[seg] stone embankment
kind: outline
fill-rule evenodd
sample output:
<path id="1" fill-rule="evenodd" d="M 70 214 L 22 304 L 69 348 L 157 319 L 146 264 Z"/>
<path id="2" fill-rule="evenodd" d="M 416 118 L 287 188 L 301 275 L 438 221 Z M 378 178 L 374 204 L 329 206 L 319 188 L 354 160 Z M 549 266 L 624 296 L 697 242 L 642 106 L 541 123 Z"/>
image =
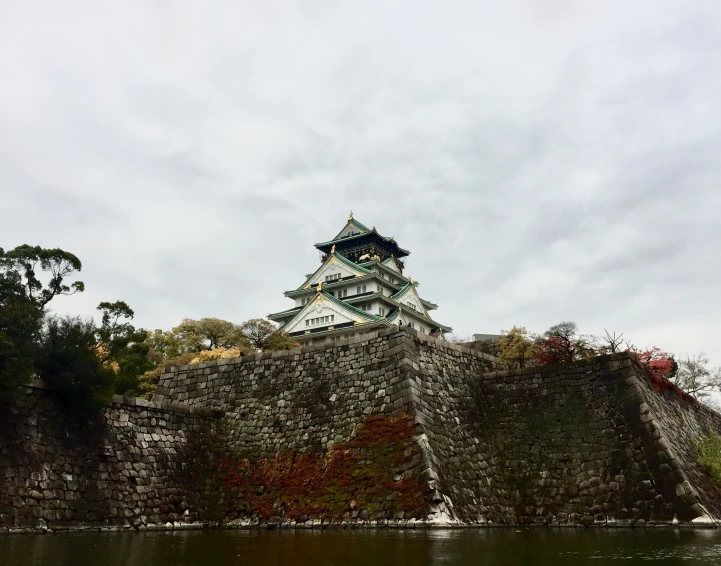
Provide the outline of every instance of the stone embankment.
<path id="1" fill-rule="evenodd" d="M 323 346 L 171 368 L 164 374 L 152 403 L 118 398 L 91 424 L 80 426 L 64 417 L 46 391 L 31 386 L 0 414 L 0 528 L 184 528 L 229 520 L 218 470 L 223 459 L 272 459 L 278 454 L 323 452 L 352 439 L 359 425 L 371 415 L 407 414 L 413 418 L 420 460 L 413 464 L 415 479 L 424 485 L 425 505 L 421 516 L 371 514 L 359 509 L 340 517 L 307 516 L 291 522 L 282 512 L 268 518 L 250 510 L 231 522 L 238 527 L 265 524 L 314 528 L 328 525 L 408 527 L 435 525 L 595 525 L 616 526 L 716 524 L 721 516 L 721 491 L 699 465 L 694 439 L 721 431 L 721 416 L 669 389 L 661 391 L 627 353 L 565 365 L 502 372 L 493 356 L 421 335 L 410 329 L 389 329 Z"/>

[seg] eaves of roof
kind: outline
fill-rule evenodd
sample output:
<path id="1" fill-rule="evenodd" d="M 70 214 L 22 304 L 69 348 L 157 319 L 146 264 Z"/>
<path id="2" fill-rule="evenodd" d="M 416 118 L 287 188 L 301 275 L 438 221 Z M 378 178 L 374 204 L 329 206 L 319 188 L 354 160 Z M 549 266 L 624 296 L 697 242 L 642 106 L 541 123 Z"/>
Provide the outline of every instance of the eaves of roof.
<path id="1" fill-rule="evenodd" d="M 329 246 L 340 242 L 344 242 L 355 239 L 363 237 L 374 233 L 380 237 L 383 241 L 394 243 L 398 248 L 398 250 L 402 252 L 406 255 L 410 255 L 411 252 L 402 248 L 400 248 L 394 238 L 381 236 L 374 228 L 368 232 L 363 233 L 352 236 L 349 236 L 344 238 L 340 238 L 325 242 L 316 243 L 315 247 L 320 249 L 320 248 Z"/>
<path id="2" fill-rule="evenodd" d="M 373 265 L 377 265 L 383 269 L 387 273 L 405 282 L 409 282 L 409 279 L 400 273 L 391 269 L 385 265 L 377 260 L 369 260 L 371 261 L 366 261 L 356 264 L 360 266 L 365 267 Z M 420 284 L 416 280 L 416 285 Z"/>
<path id="3" fill-rule="evenodd" d="M 333 289 L 358 282 L 373 280 L 376 280 L 392 287 L 398 288 L 399 287 L 382 278 L 376 273 L 371 272 L 367 275 L 336 281 L 328 283 L 323 282 L 322 289 Z M 314 293 L 317 287 L 309 286 L 293 290 L 284 291 L 284 295 L 288 297 L 296 297 Z"/>
<path id="4" fill-rule="evenodd" d="M 416 311 L 414 311 L 411 309 L 406 308 L 401 310 L 396 310 L 389 314 L 386 320 L 391 323 L 395 322 L 400 314 L 410 315 L 426 323 L 430 323 L 436 327 L 442 329 L 446 332 L 451 332 L 452 328 L 444 325 L 434 320 L 424 316 Z"/>
<path id="5" fill-rule="evenodd" d="M 303 307 L 301 306 L 299 307 L 294 307 L 294 308 L 267 315 L 267 318 L 274 320 L 278 319 L 281 320 L 293 316 L 299 312 Z"/>

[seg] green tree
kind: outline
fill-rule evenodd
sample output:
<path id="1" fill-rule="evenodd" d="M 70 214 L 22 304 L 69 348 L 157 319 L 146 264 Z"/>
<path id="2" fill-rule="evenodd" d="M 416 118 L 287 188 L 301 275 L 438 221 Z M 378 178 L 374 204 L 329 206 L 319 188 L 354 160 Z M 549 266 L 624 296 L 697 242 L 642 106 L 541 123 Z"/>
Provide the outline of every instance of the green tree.
<path id="1" fill-rule="evenodd" d="M 21 245 L 7 252 L 0 247 L 0 397 L 9 397 L 17 386 L 28 381 L 33 374 L 38 340 L 41 331 L 45 307 L 55 296 L 72 294 L 83 291 L 85 285 L 79 281 L 70 283 L 66 281 L 83 267 L 78 258 L 72 254 L 60 249 L 45 249 L 38 246 Z M 43 273 L 48 281 L 43 286 Z"/>
<path id="2" fill-rule="evenodd" d="M 498 340 L 498 344 L 500 348 L 500 358 L 503 364 L 512 367 L 524 368 L 532 364 L 535 353 L 535 346 L 525 327 L 520 327 L 514 326 L 510 331 L 502 331 L 502 335 Z"/>
<path id="3" fill-rule="evenodd" d="M 219 348 L 235 348 L 249 347 L 250 343 L 242 331 L 240 326 L 225 320 L 214 318 L 202 318 L 198 320 L 185 319 L 177 326 L 172 329 L 172 334 L 180 349 L 180 353 L 193 351 L 197 352 Z"/>
<path id="4" fill-rule="evenodd" d="M 150 348 L 145 342 L 147 331 L 135 328 L 130 322 L 134 316 L 134 312 L 124 301 L 117 301 L 113 303 L 105 302 L 99 304 L 98 309 L 102 312 L 101 325 L 95 329 L 96 342 L 94 348 L 98 356 L 100 363 L 112 366 L 116 374 L 114 388 L 116 393 L 132 396 L 139 396 L 138 378 L 147 371 L 152 369 L 154 365 L 148 356 Z"/>
<path id="5" fill-rule="evenodd" d="M 243 334 L 247 339 L 252 347 L 263 352 L 283 350 L 299 347 L 299 344 L 286 333 L 278 331 L 275 325 L 264 319 L 250 319 L 241 325 L 241 330 Z"/>
<path id="6" fill-rule="evenodd" d="M 0 247 L 0 269 L 12 271 L 19 274 L 25 288 L 27 297 L 42 308 L 57 295 L 71 295 L 84 290 L 84 282 L 78 281 L 67 284 L 66 279 L 82 269 L 82 265 L 79 259 L 74 255 L 58 248 L 52 249 L 45 249 L 38 246 L 21 245 L 5 253 Z M 38 268 L 49 276 L 49 282 L 44 287 L 38 276 Z"/>
<path id="7" fill-rule="evenodd" d="M 102 312 L 100 326 L 91 319 L 84 320 L 78 317 L 48 317 L 41 336 L 36 366 L 38 373 L 67 410 L 81 418 L 87 417 L 91 412 L 107 404 L 113 393 L 136 395 L 140 393 L 138 377 L 154 366 L 147 357 L 149 348 L 144 342 L 146 331 L 136 329 L 130 322 L 134 315 L 133 311 L 124 301 L 104 302 L 97 307 Z"/>
<path id="8" fill-rule="evenodd" d="M 36 303 L 27 298 L 22 287 L 11 274 L 0 272 L 0 398 L 5 399 L 9 397 L 17 386 L 28 381 L 32 375 L 36 350 L 36 341 L 42 325 L 43 311 Z"/>
<path id="9" fill-rule="evenodd" d="M 115 371 L 111 365 L 102 363 L 96 352 L 98 348 L 95 323 L 91 320 L 84 320 L 78 317 L 50 317 L 47 321 L 41 337 L 37 365 L 38 374 L 47 384 L 60 401 L 65 409 L 80 420 L 87 418 L 91 413 L 108 403 L 113 393 L 116 375 Z"/>

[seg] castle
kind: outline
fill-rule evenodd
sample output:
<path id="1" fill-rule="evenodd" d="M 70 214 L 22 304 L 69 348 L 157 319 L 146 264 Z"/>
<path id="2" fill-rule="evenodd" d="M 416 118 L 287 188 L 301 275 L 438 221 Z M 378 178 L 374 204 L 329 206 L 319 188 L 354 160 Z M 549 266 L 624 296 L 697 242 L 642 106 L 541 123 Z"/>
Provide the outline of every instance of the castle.
<path id="1" fill-rule="evenodd" d="M 307 277 L 299 287 L 283 293 L 296 302 L 293 308 L 268 315 L 268 318 L 280 324 L 280 329 L 302 343 L 334 341 L 343 336 L 353 335 L 393 325 L 410 327 L 424 334 L 441 337 L 453 329 L 434 320 L 429 313 L 438 306 L 420 297 L 417 290 L 419 283 L 403 273 L 405 268 L 403 259 L 411 253 L 400 247 L 393 237 L 381 236 L 374 227 L 369 228 L 355 219 L 352 211 L 346 224 L 333 239 L 314 245 L 322 254 L 321 266 Z"/>

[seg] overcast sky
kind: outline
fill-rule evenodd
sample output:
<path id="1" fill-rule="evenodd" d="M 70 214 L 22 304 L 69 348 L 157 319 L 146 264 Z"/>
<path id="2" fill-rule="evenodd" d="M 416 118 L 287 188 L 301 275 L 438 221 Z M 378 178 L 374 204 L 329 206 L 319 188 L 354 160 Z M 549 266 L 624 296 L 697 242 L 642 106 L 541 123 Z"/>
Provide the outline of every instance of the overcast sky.
<path id="1" fill-rule="evenodd" d="M 135 309 L 138 326 L 168 329 L 186 317 L 214 316 L 238 322 L 291 307 L 282 291 L 297 287 L 320 263 L 313 243 L 330 239 L 343 226 L 351 208 L 358 219 L 412 251 L 406 273 L 421 281 L 420 295 L 440 305 L 436 318 L 464 335 L 497 332 L 517 324 L 537 333 L 562 320 L 575 320 L 585 333 L 622 332 L 640 346 L 656 345 L 676 353 L 704 351 L 721 365 L 721 218 L 721 1 L 669 1 L 339 2 L 335 1 L 273 2 L 73 2 L 0 0 L 0 246 L 7 249 L 23 243 L 67 249 L 82 259 L 86 293 L 52 303 L 56 311 L 91 315 L 99 301 L 123 299 Z"/>

